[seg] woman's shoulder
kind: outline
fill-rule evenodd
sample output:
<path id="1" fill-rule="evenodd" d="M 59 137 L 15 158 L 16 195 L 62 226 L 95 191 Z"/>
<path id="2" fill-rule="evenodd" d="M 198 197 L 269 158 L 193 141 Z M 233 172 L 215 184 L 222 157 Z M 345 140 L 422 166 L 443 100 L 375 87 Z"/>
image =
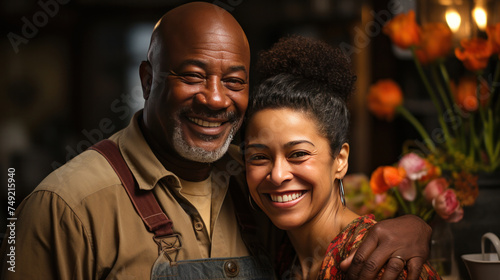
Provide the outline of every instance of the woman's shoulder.
<path id="1" fill-rule="evenodd" d="M 351 246 L 357 247 L 362 240 L 365 236 L 365 235 L 372 226 L 376 224 L 376 222 L 373 215 L 367 215 L 361 216 L 351 221 L 335 238 L 331 243 L 330 247 L 338 246 L 342 244 L 346 250 L 350 251 L 352 249 Z"/>
<path id="2" fill-rule="evenodd" d="M 329 245 L 321 267 L 318 279 L 332 279 L 331 277 L 335 276 L 335 279 L 342 279 L 344 273 L 340 269 L 340 263 L 349 256 L 350 253 L 359 246 L 368 231 L 376 222 L 373 215 L 367 215 L 358 217 L 353 220 L 333 239 Z"/>

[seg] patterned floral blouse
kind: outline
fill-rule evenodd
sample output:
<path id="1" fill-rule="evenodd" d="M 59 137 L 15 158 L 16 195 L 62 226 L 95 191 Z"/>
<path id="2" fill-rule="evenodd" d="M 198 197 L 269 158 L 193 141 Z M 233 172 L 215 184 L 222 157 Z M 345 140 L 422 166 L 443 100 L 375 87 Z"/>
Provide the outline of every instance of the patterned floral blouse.
<path id="1" fill-rule="evenodd" d="M 346 279 L 346 273 L 340 270 L 340 263 L 347 258 L 351 251 L 359 246 L 368 231 L 376 222 L 373 215 L 365 215 L 354 220 L 333 239 L 328 248 L 317 279 Z M 291 268 L 295 258 L 295 252 L 288 238 L 278 254 L 277 264 L 278 272 L 281 279 L 294 279 L 295 273 Z M 441 278 L 433 268 L 428 264 L 424 264 L 419 280 L 434 279 L 440 280 Z M 400 275 L 398 280 L 402 280 L 407 279 L 407 270 L 405 269 Z M 381 279 L 384 269 L 383 267 L 377 279 Z"/>

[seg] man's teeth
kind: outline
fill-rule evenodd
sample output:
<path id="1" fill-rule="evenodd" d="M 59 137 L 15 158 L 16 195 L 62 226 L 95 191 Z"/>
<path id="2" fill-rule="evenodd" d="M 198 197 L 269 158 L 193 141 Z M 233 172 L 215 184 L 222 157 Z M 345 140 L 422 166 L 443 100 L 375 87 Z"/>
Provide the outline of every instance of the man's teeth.
<path id="1" fill-rule="evenodd" d="M 198 125 L 205 127 L 217 127 L 221 126 L 222 122 L 210 122 L 203 120 L 195 118 L 189 118 L 189 120 L 190 120 Z"/>
<path id="2" fill-rule="evenodd" d="M 275 195 L 277 194 L 270 194 L 271 200 L 275 202 L 288 202 L 297 199 L 302 196 L 305 192 L 301 191 L 302 192 L 295 192 L 291 194 Z"/>

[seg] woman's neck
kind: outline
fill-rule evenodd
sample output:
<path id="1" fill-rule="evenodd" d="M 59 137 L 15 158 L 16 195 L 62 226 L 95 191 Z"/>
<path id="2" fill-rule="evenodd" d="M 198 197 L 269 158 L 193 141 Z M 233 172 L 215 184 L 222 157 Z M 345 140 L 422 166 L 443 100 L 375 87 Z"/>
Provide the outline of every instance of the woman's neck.
<path id="1" fill-rule="evenodd" d="M 331 242 L 357 215 L 348 209 L 336 204 L 326 209 L 313 220 L 299 228 L 286 231 L 298 257 L 302 271 L 302 279 L 316 279 L 327 250 Z"/>

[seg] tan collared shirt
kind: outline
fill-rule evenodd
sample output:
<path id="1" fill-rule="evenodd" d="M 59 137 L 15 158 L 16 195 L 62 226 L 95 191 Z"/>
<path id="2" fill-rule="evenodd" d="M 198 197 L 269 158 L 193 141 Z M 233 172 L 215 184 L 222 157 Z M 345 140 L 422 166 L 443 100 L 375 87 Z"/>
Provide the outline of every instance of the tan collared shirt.
<path id="1" fill-rule="evenodd" d="M 134 208 L 118 177 L 104 158 L 95 151 L 86 151 L 52 173 L 21 203 L 17 210 L 15 256 L 15 272 L 6 271 L 6 257 L 9 245 L 4 242 L 1 253 L 3 271 L 0 279 L 149 279 L 152 266 L 158 256 L 158 247 Z M 231 198 L 227 193 L 229 175 L 237 175 L 240 171 L 223 159 L 215 165 L 211 175 L 213 185 L 210 226 L 212 231 L 210 236 L 197 210 L 180 194 L 181 186 L 178 178 L 162 166 L 147 144 L 138 126 L 138 119 L 143 113 L 138 111 L 128 127 L 109 138 L 117 143 L 140 188 L 153 191 L 161 207 L 174 223 L 173 230 L 181 236 L 182 248 L 176 256 L 177 260 L 244 256 L 249 254 L 241 238 Z M 228 171 L 228 166 L 234 169 Z"/>
<path id="2" fill-rule="evenodd" d="M 217 184 L 212 182 L 210 175 L 208 178 L 202 181 L 198 182 L 187 181 L 179 178 L 182 187 L 181 192 L 184 197 L 196 208 L 202 219 L 206 228 L 207 224 L 209 227 L 211 223 L 210 219 L 211 215 L 211 204 L 212 186 Z M 209 237 L 212 231 L 208 230 Z"/>

